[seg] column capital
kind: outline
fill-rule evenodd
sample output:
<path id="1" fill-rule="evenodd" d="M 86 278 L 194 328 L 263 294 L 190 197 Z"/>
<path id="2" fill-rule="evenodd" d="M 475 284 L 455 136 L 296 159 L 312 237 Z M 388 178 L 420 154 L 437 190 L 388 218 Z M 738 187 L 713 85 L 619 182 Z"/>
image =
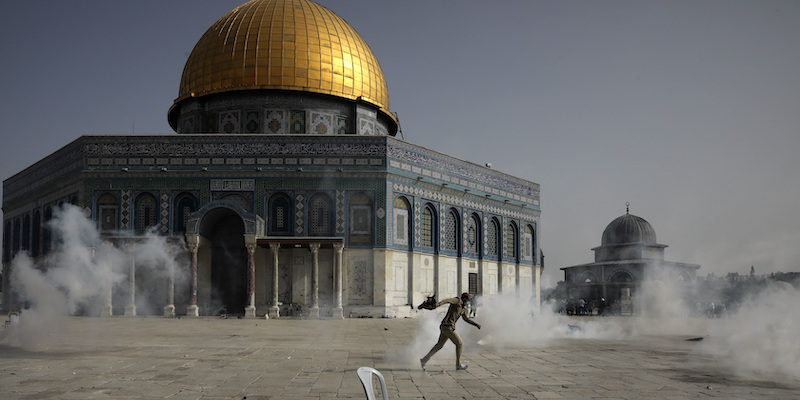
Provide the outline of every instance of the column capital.
<path id="1" fill-rule="evenodd" d="M 338 252 L 342 251 L 343 247 L 344 249 L 344 244 L 342 243 L 333 243 L 333 248 Z"/>
<path id="2" fill-rule="evenodd" d="M 249 243 L 245 245 L 245 246 L 248 252 L 248 254 L 254 254 L 258 246 L 255 244 L 249 244 Z"/>
<path id="3" fill-rule="evenodd" d="M 320 247 L 320 243 L 309 243 L 309 248 L 312 253 L 317 253 Z"/>
<path id="4" fill-rule="evenodd" d="M 276 252 L 279 251 L 280 247 L 280 243 L 269 243 L 269 247 L 272 252 Z"/>

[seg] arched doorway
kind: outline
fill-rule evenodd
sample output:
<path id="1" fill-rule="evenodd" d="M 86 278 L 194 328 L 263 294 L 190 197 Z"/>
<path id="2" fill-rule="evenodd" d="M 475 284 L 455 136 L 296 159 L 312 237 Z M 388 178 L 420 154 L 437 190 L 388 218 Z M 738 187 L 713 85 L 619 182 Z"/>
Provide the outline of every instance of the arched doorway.
<path id="1" fill-rule="evenodd" d="M 229 314 L 244 314 L 244 309 L 247 304 L 247 252 L 244 241 L 245 228 L 241 217 L 232 210 L 225 208 L 217 208 L 206 214 L 201 225 L 200 234 L 209 240 L 211 269 L 210 274 L 210 304 L 206 311 L 210 314 L 216 314 L 224 304 Z"/>

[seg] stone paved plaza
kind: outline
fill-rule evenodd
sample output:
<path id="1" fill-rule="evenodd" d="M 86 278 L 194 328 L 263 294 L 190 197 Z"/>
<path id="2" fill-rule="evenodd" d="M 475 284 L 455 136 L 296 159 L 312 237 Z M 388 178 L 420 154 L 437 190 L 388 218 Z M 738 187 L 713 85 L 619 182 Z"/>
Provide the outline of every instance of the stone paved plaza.
<path id="1" fill-rule="evenodd" d="M 53 322 L 58 333 L 37 332 L 43 336 L 22 338 L 31 342 L 25 348 L 10 343 L 10 328 L 0 332 L 4 344 L 0 345 L 0 398 L 5 399 L 317 399 L 366 397 L 355 370 L 361 366 L 374 366 L 385 376 L 389 398 L 428 399 L 675 399 L 698 398 L 744 399 L 795 399 L 800 397 L 800 382 L 791 378 L 759 378 L 736 376 L 726 371 L 721 361 L 697 354 L 693 349 L 699 342 L 683 334 L 648 334 L 622 340 L 580 339 L 567 334 L 540 347 L 478 345 L 479 331 L 460 321 L 459 329 L 465 337 L 464 360 L 470 364 L 468 371 L 454 371 L 453 345 L 449 344 L 430 361 L 426 372 L 421 370 L 418 360 L 436 340 L 435 331 L 418 340 L 422 319 L 353 319 L 337 320 L 181 318 L 125 317 L 95 318 L 73 317 Z"/>

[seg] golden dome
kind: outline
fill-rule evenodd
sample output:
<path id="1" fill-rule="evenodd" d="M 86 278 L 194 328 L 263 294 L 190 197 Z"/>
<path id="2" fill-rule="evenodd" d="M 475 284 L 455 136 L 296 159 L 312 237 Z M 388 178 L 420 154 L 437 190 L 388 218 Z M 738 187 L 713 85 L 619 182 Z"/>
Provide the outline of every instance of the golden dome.
<path id="1" fill-rule="evenodd" d="M 392 120 L 397 120 L 389 111 L 388 87 L 377 59 L 363 38 L 343 19 L 323 6 L 307 0 L 253 0 L 234 9 L 213 24 L 197 43 L 187 61 L 182 76 L 176 104 L 187 98 L 241 90 L 268 89 L 319 93 L 368 102 L 377 107 Z"/>

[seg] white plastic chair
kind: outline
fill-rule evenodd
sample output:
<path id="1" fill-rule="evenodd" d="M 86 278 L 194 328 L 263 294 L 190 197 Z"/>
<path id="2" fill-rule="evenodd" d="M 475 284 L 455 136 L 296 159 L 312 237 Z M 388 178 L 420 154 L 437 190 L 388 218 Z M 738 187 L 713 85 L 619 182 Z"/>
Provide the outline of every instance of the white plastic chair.
<path id="1" fill-rule="evenodd" d="M 368 400 L 376 400 L 373 384 L 373 374 L 377 376 L 380 384 L 382 396 L 384 400 L 388 400 L 388 397 L 385 380 L 381 373 L 377 370 L 371 367 L 364 366 L 357 369 L 357 373 L 364 387 L 366 394 Z"/>

